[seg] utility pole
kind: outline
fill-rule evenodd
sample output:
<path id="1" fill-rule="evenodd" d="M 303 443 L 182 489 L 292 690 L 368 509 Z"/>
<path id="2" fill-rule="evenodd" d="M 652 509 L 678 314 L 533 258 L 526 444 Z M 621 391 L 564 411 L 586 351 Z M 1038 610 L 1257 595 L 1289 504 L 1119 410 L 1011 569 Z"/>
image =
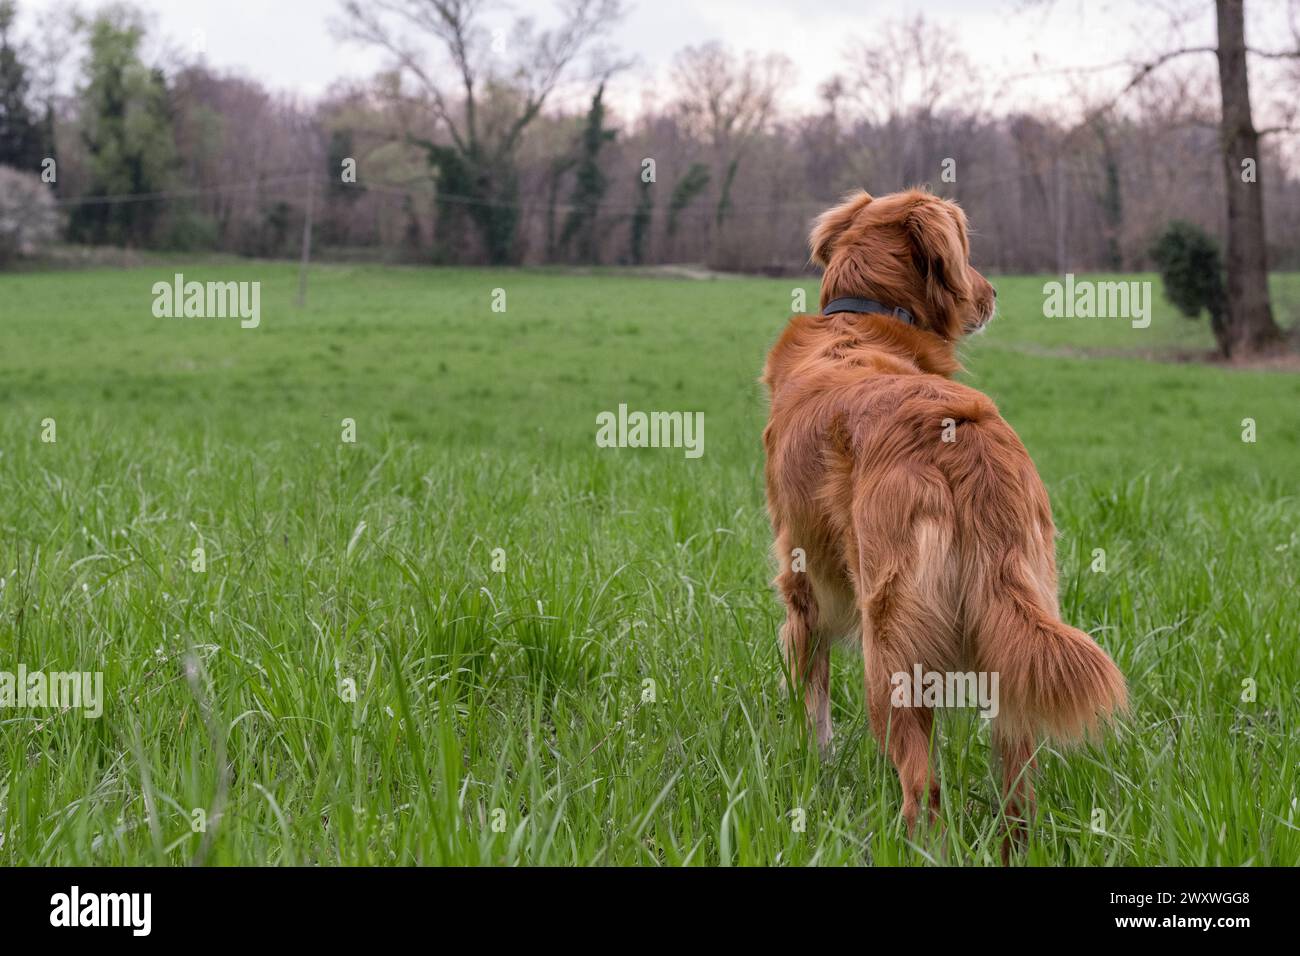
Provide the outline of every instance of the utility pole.
<path id="1" fill-rule="evenodd" d="M 1056 246 L 1057 272 L 1064 275 L 1066 271 L 1066 198 L 1065 180 L 1060 156 L 1058 155 L 1055 162 L 1056 194 Z"/>
<path id="2" fill-rule="evenodd" d="M 301 308 L 305 305 L 307 292 L 308 270 L 310 262 L 313 222 L 313 208 L 314 190 L 313 179 L 309 173 L 307 181 L 305 215 L 303 230 L 297 306 Z"/>

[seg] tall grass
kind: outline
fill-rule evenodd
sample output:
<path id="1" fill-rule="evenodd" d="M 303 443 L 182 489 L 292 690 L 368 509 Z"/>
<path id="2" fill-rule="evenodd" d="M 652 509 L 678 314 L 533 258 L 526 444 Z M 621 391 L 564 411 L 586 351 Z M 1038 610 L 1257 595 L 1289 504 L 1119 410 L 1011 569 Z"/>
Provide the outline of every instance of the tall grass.
<path id="1" fill-rule="evenodd" d="M 983 721 L 969 712 L 944 715 L 938 746 L 945 832 L 909 840 L 900 820 L 897 780 L 866 730 L 859 659 L 836 658 L 832 675 L 837 754 L 823 765 L 803 732 L 801 709 L 776 689 L 780 670 L 759 442 L 764 409 L 754 376 L 789 307 L 789 284 L 770 279 L 710 282 L 365 268 L 320 271 L 306 312 L 291 311 L 293 272 L 278 265 L 220 275 L 263 280 L 263 328 L 150 316 L 151 270 L 5 278 L 0 433 L 0 668 L 103 671 L 105 715 L 0 708 L 0 864 L 993 864 L 999 860 L 999 804 Z M 1036 316 L 1039 281 L 1000 280 L 1005 317 L 966 351 L 970 382 L 992 393 L 1039 463 L 1057 510 L 1063 615 L 1099 638 L 1129 678 L 1134 713 L 1113 738 L 1067 755 L 1041 752 L 1040 817 L 1023 862 L 1036 865 L 1300 863 L 1297 758 L 1300 382 L 1291 376 L 1103 359 L 1032 357 L 1017 346 L 1072 334 Z M 594 447 L 595 414 L 617 406 L 705 412 L 705 454 Z M 1182 320 L 1160 312 L 1152 329 L 1172 342 Z M 1140 347 L 1139 330 L 1113 328 L 1116 347 Z M 487 308 L 494 287 L 509 293 L 506 315 Z M 356 419 L 357 443 L 340 441 L 343 417 Z M 1258 441 L 1241 442 L 1242 418 L 1257 420 Z M 57 443 L 39 440 L 45 417 L 57 420 Z"/>

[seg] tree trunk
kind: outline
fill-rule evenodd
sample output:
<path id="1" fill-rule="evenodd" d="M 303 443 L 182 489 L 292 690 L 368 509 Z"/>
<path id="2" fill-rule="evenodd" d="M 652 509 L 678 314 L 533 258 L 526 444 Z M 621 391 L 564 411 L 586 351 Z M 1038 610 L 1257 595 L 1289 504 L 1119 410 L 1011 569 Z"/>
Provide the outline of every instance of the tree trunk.
<path id="1" fill-rule="evenodd" d="M 1269 298 L 1263 206 L 1259 174 L 1259 136 L 1253 125 L 1249 95 L 1244 28 L 1243 0 L 1216 0 L 1218 35 L 1217 53 L 1222 102 L 1221 146 L 1227 198 L 1227 230 L 1226 263 L 1228 301 L 1227 316 L 1229 348 L 1232 355 L 1255 353 L 1267 350 L 1280 341 L 1280 332 L 1274 321 Z M 1242 161 L 1252 159 L 1255 174 L 1244 179 Z"/>

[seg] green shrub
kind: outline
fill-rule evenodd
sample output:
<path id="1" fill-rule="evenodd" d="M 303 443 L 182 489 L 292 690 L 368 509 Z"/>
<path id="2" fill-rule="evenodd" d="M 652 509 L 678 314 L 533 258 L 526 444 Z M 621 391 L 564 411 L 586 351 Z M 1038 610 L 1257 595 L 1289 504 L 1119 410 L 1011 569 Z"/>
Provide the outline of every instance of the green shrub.
<path id="1" fill-rule="evenodd" d="M 1214 239 L 1198 226 L 1182 220 L 1175 220 L 1170 222 L 1153 243 L 1149 253 L 1161 274 L 1166 298 L 1186 317 L 1194 320 L 1204 311 L 1209 313 L 1216 340 L 1222 342 L 1225 329 L 1226 297 L 1223 268 L 1218 246 Z"/>

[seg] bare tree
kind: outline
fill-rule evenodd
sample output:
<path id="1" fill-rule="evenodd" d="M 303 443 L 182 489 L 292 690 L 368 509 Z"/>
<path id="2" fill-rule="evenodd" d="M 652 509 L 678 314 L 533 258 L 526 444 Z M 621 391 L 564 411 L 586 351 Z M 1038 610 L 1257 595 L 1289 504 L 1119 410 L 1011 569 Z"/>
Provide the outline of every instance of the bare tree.
<path id="1" fill-rule="evenodd" d="M 886 22 L 872 43 L 857 43 L 854 57 L 856 97 L 866 110 L 868 117 L 879 125 L 908 116 L 928 117 L 946 108 L 957 106 L 970 111 L 972 93 L 980 89 L 974 68 L 959 46 L 954 33 L 918 15 L 908 20 Z"/>
<path id="2" fill-rule="evenodd" d="M 503 263 L 515 259 L 519 199 L 517 154 L 522 134 L 535 121 L 583 51 L 596 55 L 595 72 L 604 79 L 617 65 L 601 59 L 598 42 L 622 15 L 621 0 L 560 0 L 560 23 L 551 30 L 537 30 L 529 18 L 516 19 L 510 33 L 490 31 L 483 21 L 487 0 L 347 0 L 341 5 L 346 19 L 337 26 L 344 36 L 382 49 L 391 54 L 400 73 L 412 79 L 429 106 L 440 141 L 420 139 L 439 184 L 439 221 L 467 217 L 478 231 L 490 262 Z M 439 52 L 441 62 L 432 62 L 428 46 Z"/>
<path id="3" fill-rule="evenodd" d="M 1216 0 L 1218 39 L 1217 53 L 1222 101 L 1221 146 L 1227 197 L 1227 233 L 1226 256 L 1229 351 L 1234 352 L 1261 352 L 1275 345 L 1281 337 L 1270 306 L 1262 186 L 1258 181 L 1261 138 L 1252 121 L 1244 31 L 1243 0 Z M 1255 175 L 1249 177 L 1243 167 L 1252 166 Z"/>
<path id="4" fill-rule="evenodd" d="M 1101 109 L 1107 110 L 1166 64 L 1190 55 L 1213 54 L 1217 57 L 1221 105 L 1219 150 L 1224 177 L 1227 206 L 1227 239 L 1225 260 L 1228 296 L 1224 349 L 1232 356 L 1269 351 L 1281 341 L 1281 332 L 1274 320 L 1269 297 L 1267 251 L 1263 204 L 1260 136 L 1283 131 L 1284 127 L 1258 131 L 1253 120 L 1248 79 L 1247 54 L 1276 58 L 1300 58 L 1300 38 L 1296 50 L 1264 51 L 1247 47 L 1244 32 L 1244 0 L 1215 0 L 1217 45 L 1183 46 L 1167 50 L 1144 62 L 1134 64 L 1131 77 L 1120 93 Z"/>
<path id="5" fill-rule="evenodd" d="M 959 123 L 948 122 L 957 115 L 976 117 L 981 111 L 976 99 L 985 88 L 970 60 L 964 55 L 954 34 L 947 27 L 918 15 L 909 19 L 886 21 L 870 41 L 851 44 L 847 58 L 851 65 L 852 99 L 870 128 L 869 141 L 862 145 L 871 165 L 861 172 L 868 181 L 907 184 L 930 181 L 940 174 L 940 159 L 952 157 L 965 170 L 964 139 Z"/>
<path id="6" fill-rule="evenodd" d="M 721 228 L 730 212 L 732 190 L 741 162 L 758 135 L 767 127 L 777 112 L 780 91 L 788 85 L 794 68 L 788 57 L 774 53 L 759 57 L 751 52 L 739 57 L 716 41 L 699 46 L 686 48 L 676 56 L 673 75 L 678 94 L 673 108 L 679 123 L 688 133 L 708 143 L 713 155 L 715 170 L 714 180 L 721 183 L 715 210 L 715 224 Z"/>

